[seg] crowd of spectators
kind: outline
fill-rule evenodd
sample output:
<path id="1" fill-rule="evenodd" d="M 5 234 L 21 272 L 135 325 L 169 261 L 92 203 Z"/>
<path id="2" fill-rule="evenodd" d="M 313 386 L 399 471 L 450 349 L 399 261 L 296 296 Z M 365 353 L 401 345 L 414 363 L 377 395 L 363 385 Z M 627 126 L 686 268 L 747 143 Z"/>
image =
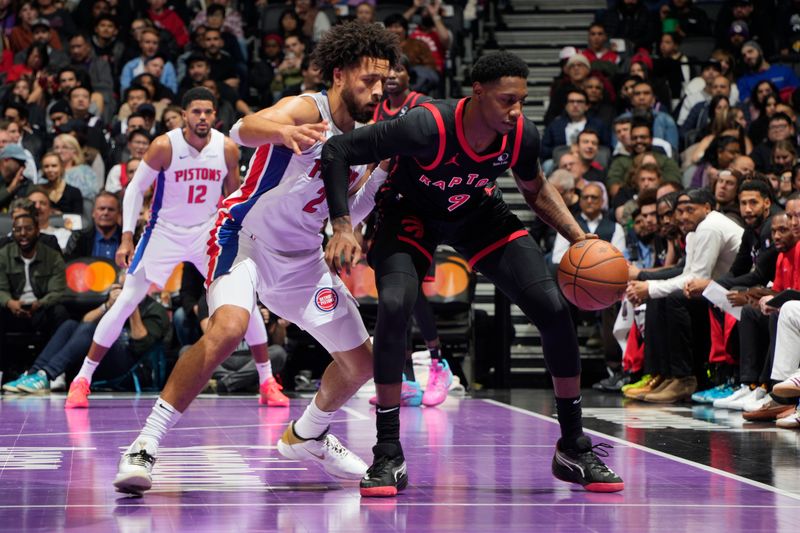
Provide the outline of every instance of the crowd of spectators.
<path id="1" fill-rule="evenodd" d="M 672 403 L 688 399 L 745 411 L 745 419 L 776 419 L 785 427 L 800 427 L 795 401 L 772 392 L 773 386 L 798 374 L 800 354 L 775 340 L 798 334 L 795 303 L 783 307 L 770 301 L 782 290 L 800 288 L 799 245 L 800 172 L 797 123 L 800 81 L 795 73 L 800 51 L 800 8 L 796 2 L 736 0 L 705 6 L 688 0 L 669 0 L 653 6 L 638 0 L 623 0 L 599 14 L 587 30 L 586 47 L 566 47 L 558 53 L 562 70 L 552 83 L 542 134 L 542 165 L 583 228 L 615 244 L 631 263 L 625 301 L 589 319 L 597 323 L 599 342 L 605 353 L 609 376 L 594 386 L 603 391 L 623 391 L 626 397 L 652 403 Z M 557 265 L 569 244 L 537 220 L 530 229 Z"/>

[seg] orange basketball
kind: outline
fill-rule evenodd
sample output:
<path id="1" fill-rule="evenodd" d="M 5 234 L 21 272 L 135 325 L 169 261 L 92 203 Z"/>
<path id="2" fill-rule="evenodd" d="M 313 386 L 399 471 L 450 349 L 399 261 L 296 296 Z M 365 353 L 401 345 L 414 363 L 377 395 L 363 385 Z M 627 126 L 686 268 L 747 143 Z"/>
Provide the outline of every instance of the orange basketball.
<path id="1" fill-rule="evenodd" d="M 628 264 L 621 252 L 608 242 L 596 238 L 579 242 L 571 246 L 560 262 L 558 273 L 558 283 L 565 297 L 580 309 L 589 310 L 600 310 L 608 307 L 622 299 L 628 282 Z"/>

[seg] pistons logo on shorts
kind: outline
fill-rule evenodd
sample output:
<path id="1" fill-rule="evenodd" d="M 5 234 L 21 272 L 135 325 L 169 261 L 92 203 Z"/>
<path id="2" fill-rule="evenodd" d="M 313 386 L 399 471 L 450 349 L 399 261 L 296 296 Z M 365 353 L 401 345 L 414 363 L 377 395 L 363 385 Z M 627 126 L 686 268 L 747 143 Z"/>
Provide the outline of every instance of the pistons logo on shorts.
<path id="1" fill-rule="evenodd" d="M 327 312 L 333 311 L 337 307 L 339 298 L 336 292 L 331 288 L 322 288 L 317 291 L 315 295 L 315 305 L 320 311 Z"/>

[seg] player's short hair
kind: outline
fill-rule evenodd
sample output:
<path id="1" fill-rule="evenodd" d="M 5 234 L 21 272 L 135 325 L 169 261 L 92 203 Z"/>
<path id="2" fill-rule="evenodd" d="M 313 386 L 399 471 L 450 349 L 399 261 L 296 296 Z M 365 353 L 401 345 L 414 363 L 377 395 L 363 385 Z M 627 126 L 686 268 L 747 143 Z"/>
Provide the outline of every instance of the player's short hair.
<path id="1" fill-rule="evenodd" d="M 516 55 L 507 51 L 502 51 L 484 55 L 477 60 L 474 65 L 471 74 L 472 81 L 484 84 L 499 80 L 504 77 L 516 77 L 528 79 L 529 69 L 526 63 Z"/>
<path id="2" fill-rule="evenodd" d="M 757 192 L 765 199 L 772 199 L 772 193 L 769 185 L 763 181 L 759 180 L 752 180 L 752 179 L 741 183 L 739 187 L 738 193 L 740 194 L 746 191 L 752 191 Z"/>
<path id="3" fill-rule="evenodd" d="M 716 204 L 715 198 L 709 190 L 705 188 L 691 188 L 679 193 L 676 203 L 676 205 L 686 203 L 702 205 L 707 204 L 713 209 Z"/>
<path id="4" fill-rule="evenodd" d="M 194 87 L 186 92 L 182 98 L 181 105 L 183 109 L 187 109 L 192 102 L 198 100 L 211 101 L 214 109 L 217 109 L 217 100 L 210 90 L 204 87 Z"/>
<path id="5" fill-rule="evenodd" d="M 334 69 L 341 69 L 359 65 L 363 58 L 374 58 L 388 60 L 390 65 L 396 65 L 401 54 L 398 37 L 388 30 L 376 24 L 369 24 L 356 21 L 351 21 L 340 25 L 332 27 L 322 38 L 316 46 L 312 55 L 312 61 L 317 65 L 321 72 L 322 78 L 328 85 L 332 82 Z"/>

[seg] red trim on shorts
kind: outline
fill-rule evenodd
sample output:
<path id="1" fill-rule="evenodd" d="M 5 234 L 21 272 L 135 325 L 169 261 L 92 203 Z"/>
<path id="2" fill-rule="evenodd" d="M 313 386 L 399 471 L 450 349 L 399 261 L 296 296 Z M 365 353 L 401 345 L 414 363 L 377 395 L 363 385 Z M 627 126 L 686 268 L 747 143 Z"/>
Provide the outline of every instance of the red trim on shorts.
<path id="1" fill-rule="evenodd" d="M 477 155 L 467 141 L 464 132 L 463 115 L 465 104 L 468 98 L 464 98 L 458 102 L 455 113 L 456 131 L 458 140 L 462 148 L 468 156 L 476 162 L 480 163 L 490 159 L 496 158 L 505 152 L 508 136 L 506 135 L 503 136 L 501 146 L 498 152 L 484 155 Z"/>
<path id="2" fill-rule="evenodd" d="M 468 265 L 472 268 L 480 260 L 490 253 L 514 240 L 528 235 L 527 230 L 517 230 L 483 249 L 476 254 L 468 261 Z"/>
<path id="3" fill-rule="evenodd" d="M 430 276 L 426 275 L 423 279 L 423 282 L 434 282 L 436 278 L 434 277 L 436 276 Z"/>
<path id="4" fill-rule="evenodd" d="M 439 132 L 439 145 L 436 157 L 432 163 L 428 165 L 423 165 L 417 159 L 417 162 L 423 170 L 429 171 L 438 166 L 443 157 L 446 145 L 446 136 L 443 118 L 440 111 L 433 105 L 429 103 L 425 103 L 420 106 L 429 110 L 432 114 L 436 122 Z"/>
<path id="5" fill-rule="evenodd" d="M 430 263 L 433 259 L 431 253 L 427 251 L 424 247 L 417 242 L 410 238 L 403 236 L 397 236 L 398 240 L 406 243 L 411 245 L 421 252 L 428 260 Z"/>
<path id="6" fill-rule="evenodd" d="M 516 128 L 514 144 L 510 166 L 511 169 L 516 165 L 521 147 L 522 138 L 523 134 L 523 119 L 521 115 L 518 119 Z"/>

